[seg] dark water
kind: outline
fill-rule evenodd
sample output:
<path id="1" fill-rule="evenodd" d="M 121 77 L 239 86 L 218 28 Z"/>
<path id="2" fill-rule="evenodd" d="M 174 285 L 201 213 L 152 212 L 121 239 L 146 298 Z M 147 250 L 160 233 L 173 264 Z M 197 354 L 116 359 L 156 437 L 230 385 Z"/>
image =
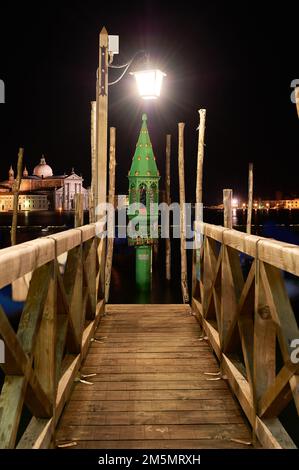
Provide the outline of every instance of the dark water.
<path id="1" fill-rule="evenodd" d="M 18 217 L 17 243 L 22 243 L 35 238 L 46 236 L 74 227 L 74 212 L 40 211 L 35 211 L 37 212 L 19 213 Z M 10 213 L 4 213 L 0 212 L 0 248 L 10 246 L 10 233 L 12 214 Z M 84 218 L 84 223 L 88 223 L 88 213 L 85 211 Z"/>

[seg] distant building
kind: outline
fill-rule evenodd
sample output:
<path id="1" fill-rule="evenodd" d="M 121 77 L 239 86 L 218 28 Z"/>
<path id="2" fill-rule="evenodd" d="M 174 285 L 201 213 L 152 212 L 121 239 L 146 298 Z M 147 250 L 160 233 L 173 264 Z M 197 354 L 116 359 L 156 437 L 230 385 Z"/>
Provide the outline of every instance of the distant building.
<path id="1" fill-rule="evenodd" d="M 26 201 L 26 209 L 19 210 L 44 210 L 44 200 L 43 195 L 47 200 L 47 209 L 67 211 L 75 209 L 75 195 L 79 193 L 83 194 L 83 209 L 88 211 L 88 190 L 83 187 L 83 178 L 75 173 L 73 168 L 70 175 L 54 175 L 51 167 L 47 163 L 43 155 L 39 164 L 35 166 L 32 176 L 30 175 L 25 165 L 20 188 L 20 200 L 23 195 Z M 15 176 L 13 168 L 11 166 L 8 173 L 8 179 L 0 183 L 0 193 L 8 195 L 12 193 Z M 10 207 L 7 199 L 6 201 L 6 207 Z M 25 207 L 22 202 L 20 207 Z M 1 204 L 0 209 L 5 204 Z"/>
<path id="2" fill-rule="evenodd" d="M 263 200 L 259 199 L 253 201 L 253 210 L 262 209 L 299 209 L 299 198 L 292 198 L 294 199 L 267 200 Z M 233 200 L 232 205 L 232 209 L 240 209 L 247 210 L 247 203 L 241 201 Z M 220 205 L 207 206 L 211 209 L 219 209 L 219 210 L 223 209 L 223 204 L 218 204 Z"/>
<path id="3" fill-rule="evenodd" d="M 47 195 L 39 194 L 19 194 L 18 203 L 18 211 L 29 211 L 48 210 L 48 199 Z M 0 212 L 7 212 L 13 210 L 13 194 L 5 193 L 7 194 L 1 193 L 0 196 Z"/>

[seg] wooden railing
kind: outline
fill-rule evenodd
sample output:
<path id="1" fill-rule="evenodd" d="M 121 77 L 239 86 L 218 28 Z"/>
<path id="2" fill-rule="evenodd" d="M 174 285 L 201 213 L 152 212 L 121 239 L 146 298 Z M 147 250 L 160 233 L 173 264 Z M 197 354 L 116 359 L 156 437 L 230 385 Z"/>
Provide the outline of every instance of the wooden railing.
<path id="1" fill-rule="evenodd" d="M 13 329 L 2 307 L 0 305 L 0 335 L 5 345 L 5 363 L 1 364 L 5 377 L 0 397 L 0 448 L 46 448 L 51 446 L 54 431 L 92 337 L 104 307 L 103 293 L 104 239 L 97 238 L 101 230 L 100 224 L 92 224 L 8 248 L 0 250 L 0 288 L 11 284 L 28 273 L 33 273 L 17 331 Z M 30 412 L 28 424 L 28 412 L 24 413 L 25 406 Z"/>
<path id="2" fill-rule="evenodd" d="M 202 237 L 202 247 L 194 251 L 193 264 L 193 292 L 192 305 L 220 363 L 222 376 L 228 380 L 231 388 L 241 405 L 253 429 L 253 434 L 265 448 L 291 448 L 295 445 L 278 418 L 292 399 L 299 414 L 299 365 L 292 357 L 294 340 L 299 338 L 298 326 L 285 285 L 285 272 L 299 277 L 299 247 L 274 240 L 246 234 L 230 229 L 199 222 L 195 224 L 198 237 Z"/>

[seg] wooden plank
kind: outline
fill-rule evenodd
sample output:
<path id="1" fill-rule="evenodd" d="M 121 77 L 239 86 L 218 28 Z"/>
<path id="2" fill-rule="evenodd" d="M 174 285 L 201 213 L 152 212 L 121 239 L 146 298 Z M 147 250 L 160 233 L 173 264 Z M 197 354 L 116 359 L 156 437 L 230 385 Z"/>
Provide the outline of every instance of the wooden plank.
<path id="1" fill-rule="evenodd" d="M 254 423 L 254 409 L 253 400 L 249 385 L 247 381 L 234 364 L 224 353 L 223 355 L 221 364 L 223 372 L 227 377 L 230 385 L 240 404 L 251 425 L 255 424 Z"/>
<path id="2" fill-rule="evenodd" d="M 53 437 L 54 431 L 54 419 L 38 419 L 34 417 L 30 422 L 20 440 L 17 446 L 17 449 L 46 449 L 50 448 Z"/>
<path id="3" fill-rule="evenodd" d="M 152 354 L 159 353 L 172 354 L 192 354 L 192 353 L 200 355 L 201 353 L 200 351 L 211 351 L 211 346 L 205 343 L 201 346 L 199 351 L 197 348 L 199 340 L 195 339 L 191 344 L 186 343 L 178 346 L 174 343 L 167 345 L 156 342 L 150 345 L 146 342 L 138 344 L 135 344 L 135 346 L 127 346 L 123 343 L 115 343 L 105 342 L 103 339 L 100 343 L 94 341 L 90 347 L 90 354 L 98 354 L 100 351 L 106 354 L 108 353 L 112 355 L 125 354 Z"/>
<path id="4" fill-rule="evenodd" d="M 178 373 L 174 371 L 173 372 L 159 373 L 152 373 L 148 372 L 138 373 L 133 372 L 108 374 L 100 371 L 96 375 L 91 378 L 93 382 L 101 381 L 106 382 L 136 382 L 141 384 L 144 382 L 157 383 L 164 382 L 169 383 L 171 389 L 171 383 L 178 380 L 183 381 L 196 380 L 206 380 L 207 376 L 205 375 L 205 371 L 193 372 L 184 372 Z M 219 372 L 219 367 L 217 366 L 211 371 L 216 373 Z"/>
<path id="5" fill-rule="evenodd" d="M 119 439 L 120 440 L 127 440 L 128 436 L 132 441 L 143 439 L 173 439 L 228 439 L 230 438 L 250 440 L 250 434 L 248 428 L 243 424 L 233 424 L 229 425 L 217 424 L 207 424 L 201 425 L 170 425 L 166 426 L 154 425 L 131 425 L 128 429 L 128 426 L 113 426 L 108 425 L 102 426 L 65 426 L 59 429 L 56 436 L 57 440 L 63 439 L 79 441 L 82 440 L 92 440 L 107 441 Z"/>
<path id="6" fill-rule="evenodd" d="M 239 254 L 234 250 L 227 246 L 223 247 L 222 258 L 221 289 L 222 294 L 221 303 L 221 319 L 220 338 L 223 350 L 225 352 L 227 348 L 228 338 L 230 343 L 230 349 L 237 349 L 239 337 L 236 334 L 237 329 L 233 329 L 238 317 L 238 305 L 244 286 L 244 281 L 240 263 Z"/>
<path id="7" fill-rule="evenodd" d="M 0 305 L 0 324 L 1 336 L 5 342 L 6 353 L 5 362 L 1 367 L 6 375 L 6 377 L 18 375 L 19 376 L 24 376 L 27 386 L 25 394 L 25 400 L 27 405 L 31 411 L 39 416 L 49 416 L 51 412 L 50 402 L 44 392 L 36 376 L 35 371 L 32 371 L 31 362 L 28 357 L 24 352 L 17 336 L 13 330 L 5 314 Z M 6 407 L 5 402 L 3 402 L 3 406 Z"/>
<path id="8" fill-rule="evenodd" d="M 149 360 L 156 359 L 193 359 L 198 361 L 200 358 L 210 357 L 212 351 L 208 350 L 204 353 L 197 350 L 194 353 L 178 352 L 138 352 L 127 353 L 129 352 L 116 353 L 114 350 L 110 352 L 108 351 L 111 357 L 107 358 L 99 356 L 99 348 L 95 348 L 91 347 L 89 351 L 88 358 L 92 362 L 95 360 L 96 363 L 105 363 L 107 364 L 116 360 L 121 362 L 117 363 L 125 363 L 128 359 L 132 359 L 136 360 L 141 359 Z"/>
<path id="9" fill-rule="evenodd" d="M 124 364 L 114 367 L 113 365 L 109 366 L 102 365 L 94 366 L 83 366 L 82 373 L 86 374 L 93 373 L 97 373 L 101 372 L 106 374 L 109 373 L 128 373 L 132 372 L 136 373 L 140 373 L 144 372 L 144 365 L 135 365 L 132 371 L 132 366 L 127 366 Z M 192 373 L 201 372 L 215 372 L 218 370 L 214 364 L 214 360 L 209 362 L 198 366 L 177 365 L 176 370 L 178 373 L 183 372 L 194 372 Z M 148 372 L 155 372 L 164 373 L 169 371 L 169 364 L 159 365 L 153 364 L 151 365 L 146 365 Z"/>
<path id="10" fill-rule="evenodd" d="M 96 390 L 109 391 L 114 390 L 118 391 L 139 390 L 151 390 L 149 391 L 158 390 L 187 390 L 220 389 L 228 390 L 226 382 L 222 380 L 210 381 L 208 376 L 203 373 L 201 380 L 174 380 L 170 381 L 166 380 L 161 380 L 161 378 L 157 381 L 144 381 L 140 382 L 138 379 L 129 381 L 104 381 L 98 376 L 94 376 L 89 379 L 93 385 L 92 386 L 92 390 L 98 391 Z M 82 390 L 86 391 L 86 384 L 82 383 L 76 383 L 76 390 Z"/>
<path id="11" fill-rule="evenodd" d="M 136 412 L 132 411 L 126 412 L 100 412 L 96 413 L 92 412 L 74 412 L 66 414 L 61 421 L 61 426 L 104 426 L 108 424 L 113 425 L 129 425 L 160 424 L 164 425 L 205 424 L 241 424 L 245 421 L 238 410 L 220 410 L 218 411 L 202 410 L 200 411 L 176 411 Z"/>
<path id="12" fill-rule="evenodd" d="M 57 298 L 57 285 L 56 272 L 54 260 L 49 267 L 51 274 L 46 301 L 45 302 L 43 314 L 35 347 L 34 362 L 34 369 L 37 377 L 41 385 L 53 407 L 55 406 L 56 386 L 56 320 Z"/>
<path id="13" fill-rule="evenodd" d="M 193 400 L 163 400 L 161 401 L 157 400 L 153 401 L 149 400 L 129 401 L 109 401 L 109 400 L 101 402 L 95 400 L 83 401 L 80 404 L 80 412 L 89 411 L 87 412 L 118 411 L 116 412 L 129 411 L 185 411 L 208 410 L 236 410 L 240 408 L 232 397 L 228 399 L 221 399 L 218 397 L 217 399 Z M 70 401 L 66 409 L 65 413 L 77 411 L 78 413 L 78 401 Z"/>
<path id="14" fill-rule="evenodd" d="M 294 393 L 298 396 L 299 391 L 295 388 L 292 394 L 292 391 L 289 382 L 297 368 L 298 373 L 299 370 L 299 365 L 289 363 L 286 365 L 284 365 L 277 375 L 274 382 L 270 384 L 266 391 L 261 397 L 258 403 L 258 413 L 260 417 L 271 418 L 277 417 L 284 409 L 292 398 Z"/>
<path id="15" fill-rule="evenodd" d="M 105 313 L 115 313 L 119 312 L 126 313 L 133 313 L 135 312 L 141 314 L 145 312 L 161 312 L 159 313 L 177 311 L 178 313 L 189 312 L 190 310 L 190 306 L 186 304 L 108 304 L 105 308 Z"/>
<path id="16" fill-rule="evenodd" d="M 280 271 L 274 267 L 264 263 L 260 263 L 262 281 L 265 292 L 265 296 L 271 312 L 272 317 L 278 327 L 277 330 L 278 338 L 282 354 L 285 362 L 287 362 L 292 352 L 291 344 L 294 339 L 299 338 L 299 331 L 296 320 L 284 282 Z"/>
<path id="17" fill-rule="evenodd" d="M 1 363 L 1 367 L 5 374 L 10 375 L 24 375 L 26 368 L 28 359 L 17 336 L 14 331 L 1 305 L 0 306 L 0 338 L 4 341 L 5 345 L 5 363 Z"/>
<path id="18" fill-rule="evenodd" d="M 83 280 L 84 283 L 83 288 L 88 291 L 89 295 L 90 303 L 87 307 L 86 315 L 86 319 L 92 320 L 95 318 L 96 310 L 96 301 L 97 303 L 96 294 L 96 258 L 97 254 L 96 247 L 96 239 L 92 239 L 85 242 L 83 248 L 84 265 L 83 270 L 84 277 Z"/>
<path id="19" fill-rule="evenodd" d="M 274 382 L 276 374 L 276 326 L 272 319 L 264 288 L 264 284 L 261 278 L 260 271 L 260 261 L 256 260 L 255 292 L 255 302 L 254 325 L 254 333 L 253 380 L 253 387 L 255 404 L 257 408 L 258 401 L 272 383 Z"/>
<path id="20" fill-rule="evenodd" d="M 68 343 L 69 352 L 74 353 L 80 352 L 82 334 L 83 322 L 84 322 L 82 305 L 83 295 L 82 291 L 83 283 L 82 247 L 81 245 L 69 251 L 63 279 L 65 291 L 66 293 L 70 312 L 71 322 L 73 326 L 76 342 L 74 346 L 72 342 Z"/>
<path id="21" fill-rule="evenodd" d="M 205 399 L 217 399 L 219 396 L 219 389 L 213 390 L 212 385 L 210 385 L 210 389 L 184 390 L 132 390 L 120 391 L 114 390 L 104 391 L 93 389 L 93 387 L 85 387 L 85 390 L 75 388 L 72 394 L 72 400 L 77 401 L 94 400 L 99 401 L 112 400 L 118 401 L 122 400 L 126 401 L 155 400 L 169 400 L 176 399 L 180 400 Z M 231 396 L 230 391 L 227 389 L 221 391 L 221 395 L 223 398 Z"/>
<path id="22" fill-rule="evenodd" d="M 280 422 L 277 418 L 271 419 L 260 419 L 257 415 L 255 425 L 255 431 L 257 436 L 264 448 L 271 449 L 296 449 L 297 447 L 289 436 Z"/>
<path id="23" fill-rule="evenodd" d="M 70 350 L 76 350 L 78 347 L 78 341 L 76 337 L 75 326 L 70 311 L 69 301 L 64 285 L 63 278 L 59 270 L 59 266 L 57 262 L 55 262 L 56 273 L 57 283 L 57 313 L 60 317 L 65 313 L 67 317 L 67 335 L 68 343 L 70 346 Z M 61 346 L 63 352 L 65 344 L 65 340 L 62 329 L 60 329 L 59 334 L 62 342 Z M 62 319 L 58 320 L 61 324 L 60 326 L 62 327 Z M 56 345 L 59 347 L 59 344 Z M 58 355 L 61 356 L 61 353 Z"/>
<path id="24" fill-rule="evenodd" d="M 258 247 L 260 260 L 278 268 L 293 274 L 299 277 L 299 249 L 298 245 L 294 245 L 274 240 L 264 238 L 260 240 Z"/>
<path id="25" fill-rule="evenodd" d="M 56 257 L 64 253 L 68 252 L 81 244 L 82 237 L 81 234 L 81 230 L 77 229 L 69 229 L 69 230 L 54 234 L 47 238 L 55 241 L 55 245 Z"/>
<path id="26" fill-rule="evenodd" d="M 111 449 L 249 449 L 248 445 L 233 441 L 229 439 L 219 439 L 216 441 L 209 439 L 175 440 L 171 439 L 153 440 L 141 440 L 131 441 L 125 440 L 117 441 L 109 440 L 109 444 L 105 441 L 84 441 L 80 440 L 80 449 L 107 449 L 107 445 Z"/>
<path id="27" fill-rule="evenodd" d="M 14 448 L 18 429 L 24 400 L 26 391 L 26 381 L 25 377 L 19 376 L 7 376 L 3 385 L 0 397 L 0 448 L 5 449 Z"/>
<path id="28" fill-rule="evenodd" d="M 51 279 L 51 264 L 47 264 L 42 266 L 34 271 L 30 284 L 27 298 L 21 317 L 17 333 L 18 338 L 25 353 L 32 354 L 35 344 L 36 337 L 40 323 L 45 302 L 47 297 L 49 284 Z"/>

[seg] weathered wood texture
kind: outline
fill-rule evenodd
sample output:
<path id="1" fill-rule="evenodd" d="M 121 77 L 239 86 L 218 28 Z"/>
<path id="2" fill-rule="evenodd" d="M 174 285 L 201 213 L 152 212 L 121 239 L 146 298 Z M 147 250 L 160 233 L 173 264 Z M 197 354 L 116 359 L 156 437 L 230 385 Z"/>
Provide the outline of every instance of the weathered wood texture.
<path id="1" fill-rule="evenodd" d="M 179 189 L 180 211 L 180 239 L 181 261 L 181 286 L 182 292 L 183 302 L 188 303 L 189 301 L 187 271 L 186 239 L 186 233 L 185 200 L 185 184 L 184 161 L 184 131 L 185 123 L 178 123 L 178 160 L 179 182 Z"/>
<path id="2" fill-rule="evenodd" d="M 171 135 L 167 133 L 166 138 L 166 152 L 165 175 L 165 184 L 166 202 L 169 206 L 171 204 L 170 187 L 170 182 L 171 182 L 170 178 L 171 172 L 170 173 L 171 164 L 170 166 L 171 154 Z M 165 240 L 166 248 L 165 258 L 166 274 L 166 279 L 169 280 L 171 279 L 171 242 L 170 236 Z"/>
<path id="3" fill-rule="evenodd" d="M 232 229 L 232 189 L 224 189 L 223 192 L 223 199 L 224 213 L 223 211 L 224 217 L 224 227 Z"/>
<path id="4" fill-rule="evenodd" d="M 13 212 L 11 230 L 11 245 L 16 245 L 17 220 L 18 212 L 18 205 L 20 186 L 21 186 L 22 172 L 23 161 L 24 149 L 20 147 L 18 154 L 17 173 L 15 181 L 14 180 L 12 191 L 13 189 Z"/>
<path id="5" fill-rule="evenodd" d="M 113 257 L 114 237 L 114 212 L 112 218 L 110 213 L 108 219 L 108 233 L 107 252 L 105 268 L 105 302 L 108 302 L 110 289 L 110 285 L 112 266 Z M 111 207 L 114 205 L 115 189 L 115 174 L 116 160 L 115 156 L 116 150 L 116 129 L 111 126 L 110 131 L 109 169 L 109 192 L 108 201 Z"/>
<path id="6" fill-rule="evenodd" d="M 194 295 L 192 305 L 216 354 L 220 361 L 221 369 L 226 376 L 248 419 L 263 447 L 280 448 L 289 448 L 296 447 L 280 423 L 279 415 L 293 399 L 298 413 L 299 407 L 298 376 L 299 366 L 292 361 L 292 343 L 299 335 L 296 319 L 287 293 L 282 270 L 299 276 L 299 247 L 297 246 L 246 234 L 225 228 L 203 223 L 196 223 L 196 228 L 205 238 L 200 262 L 201 270 L 201 283 L 193 279 L 194 284 L 201 284 L 195 292 L 200 291 L 200 296 Z M 276 347 L 279 348 L 283 363 L 278 365 Z M 243 254 L 243 262 L 241 266 L 240 252 Z"/>
<path id="7" fill-rule="evenodd" d="M 219 366 L 207 341 L 201 338 L 201 328 L 187 305 L 112 305 L 106 306 L 106 315 L 101 321 L 80 372 L 81 379 L 91 383 L 76 382 L 70 399 L 60 420 L 56 435 L 56 445 L 75 441 L 77 448 L 249 448 L 244 442 L 251 442 L 251 434 L 238 405 L 231 393 L 226 382 L 218 375 Z M 244 441 L 236 443 L 234 439 Z"/>
<path id="8" fill-rule="evenodd" d="M 96 220 L 97 222 L 104 212 L 104 207 L 99 205 L 106 203 L 107 195 L 107 167 L 108 117 L 108 34 L 106 29 L 104 26 L 100 32 L 99 41 L 99 63 L 96 94 L 96 176 L 95 201 L 95 212 Z"/>
<path id="9" fill-rule="evenodd" d="M 253 201 L 253 163 L 249 163 L 248 183 L 248 195 L 247 214 L 247 220 L 246 231 L 249 235 L 251 232 L 252 215 Z"/>
<path id="10" fill-rule="evenodd" d="M 83 225 L 84 221 L 83 199 L 83 194 L 81 193 L 77 193 L 75 196 L 75 228 L 77 228 Z"/>
<path id="11" fill-rule="evenodd" d="M 91 186 L 89 194 L 89 223 L 95 223 L 95 210 L 96 188 L 96 173 L 97 169 L 96 164 L 96 145 L 97 137 L 96 112 L 97 110 L 96 105 L 96 101 L 92 101 L 91 104 Z"/>
<path id="12" fill-rule="evenodd" d="M 14 331 L 3 309 L 0 306 L 0 338 L 4 340 L 6 356 L 5 363 L 1 364 L 5 377 L 0 397 L 0 448 L 28 447 L 39 448 L 50 447 L 55 427 L 71 389 L 76 374 L 86 353 L 104 305 L 103 299 L 96 299 L 96 280 L 101 260 L 97 259 L 97 248 L 98 240 L 96 236 L 100 229 L 96 223 L 1 250 L 0 251 L 0 287 L 7 286 L 30 271 L 32 275 L 28 292 L 17 331 Z M 20 432 L 20 424 L 24 404 L 32 414 L 32 419 L 18 442 L 17 437 Z M 59 257 L 67 251 L 66 265 L 59 265 Z"/>
<path id="13" fill-rule="evenodd" d="M 198 145 L 197 164 L 196 187 L 196 204 L 200 205 L 203 201 L 203 171 L 204 149 L 205 123 L 206 113 L 206 109 L 199 109 L 199 116 L 198 139 Z M 195 219 L 199 221 L 201 212 L 198 205 L 196 205 L 196 212 Z"/>

